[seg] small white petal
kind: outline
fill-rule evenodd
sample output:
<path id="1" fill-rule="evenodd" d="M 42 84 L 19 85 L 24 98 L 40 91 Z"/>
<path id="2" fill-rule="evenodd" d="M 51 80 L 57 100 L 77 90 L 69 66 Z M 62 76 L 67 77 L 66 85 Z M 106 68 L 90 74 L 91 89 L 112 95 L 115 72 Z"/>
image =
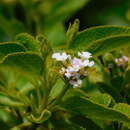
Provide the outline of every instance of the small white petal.
<path id="1" fill-rule="evenodd" d="M 60 56 L 60 53 L 54 53 L 52 56 L 52 58 L 56 59 L 56 58 Z"/>
<path id="2" fill-rule="evenodd" d="M 89 66 L 89 62 L 90 64 L 89 60 L 85 60 L 84 62 L 83 60 L 83 65 L 84 67 Z"/>
<path id="3" fill-rule="evenodd" d="M 77 88 L 79 85 L 75 83 L 73 86 L 73 88 Z"/>
<path id="4" fill-rule="evenodd" d="M 70 73 L 74 72 L 74 68 L 70 66 L 65 70 Z"/>
<path id="5" fill-rule="evenodd" d="M 68 79 L 69 78 L 72 76 L 71 73 L 65 73 L 65 75 Z"/>
<path id="6" fill-rule="evenodd" d="M 70 66 L 65 70 L 70 73 L 78 72 L 80 69 L 80 67 L 75 65 L 76 66 Z"/>
<path id="7" fill-rule="evenodd" d="M 59 53 L 54 53 L 52 56 L 52 58 L 56 59 L 58 61 L 64 61 L 68 59 L 69 57 L 70 59 L 70 55 L 67 55 L 65 52 L 61 54 Z"/>
<path id="8" fill-rule="evenodd" d="M 94 65 L 94 61 L 90 61 L 88 65 L 90 67 L 92 67 Z"/>
<path id="9" fill-rule="evenodd" d="M 91 53 L 89 52 L 80 52 L 82 53 L 78 52 L 78 56 L 82 58 L 88 59 L 92 57 Z"/>
<path id="10" fill-rule="evenodd" d="M 80 85 L 82 84 L 82 80 L 78 79 L 77 84 Z"/>
<path id="11" fill-rule="evenodd" d="M 81 65 L 82 64 L 82 60 L 78 58 L 74 58 L 72 61 L 72 65 Z"/>
<path id="12" fill-rule="evenodd" d="M 73 65 L 74 72 L 78 72 L 79 71 L 81 67 L 79 65 L 75 65 L 74 67 Z"/>

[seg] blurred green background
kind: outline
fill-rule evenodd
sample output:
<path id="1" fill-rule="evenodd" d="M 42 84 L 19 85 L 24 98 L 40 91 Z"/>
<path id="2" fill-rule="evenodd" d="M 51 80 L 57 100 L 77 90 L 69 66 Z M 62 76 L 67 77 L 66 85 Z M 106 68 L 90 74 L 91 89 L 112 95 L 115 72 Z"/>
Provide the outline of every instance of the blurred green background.
<path id="1" fill-rule="evenodd" d="M 15 35 L 22 32 L 26 32 L 34 36 L 38 34 L 45 34 L 53 45 L 56 45 L 64 43 L 66 38 L 65 33 L 69 25 L 69 23 L 74 21 L 77 17 L 80 21 L 80 30 L 82 30 L 92 26 L 111 24 L 114 25 L 125 25 L 129 26 L 130 20 L 130 0 L 0 0 L 0 42 L 6 41 L 13 40 L 15 39 Z"/>

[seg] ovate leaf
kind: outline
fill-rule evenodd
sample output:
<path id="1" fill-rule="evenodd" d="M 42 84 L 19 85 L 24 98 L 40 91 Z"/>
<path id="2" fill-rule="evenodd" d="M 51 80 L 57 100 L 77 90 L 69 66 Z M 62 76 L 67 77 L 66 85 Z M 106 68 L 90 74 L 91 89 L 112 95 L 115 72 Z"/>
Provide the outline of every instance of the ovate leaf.
<path id="1" fill-rule="evenodd" d="M 130 34 L 130 28 L 128 27 L 119 26 L 115 26 L 105 25 L 107 26 L 102 26 L 94 27 L 84 30 L 86 31 L 79 32 L 79 33 L 71 45 L 72 48 L 80 48 L 84 47 L 87 48 L 93 44 L 93 42 L 99 40 L 113 36 L 119 35 Z"/>
<path id="2" fill-rule="evenodd" d="M 14 42 L 2 42 L 4 43 L 0 43 L 0 59 L 1 59 L 8 54 L 10 54 L 16 52 L 25 52 L 25 50 L 26 50 L 24 46 L 19 44 L 20 43 Z"/>
<path id="3" fill-rule="evenodd" d="M 42 59 L 37 53 L 33 53 L 29 52 L 24 53 L 20 52 L 22 53 L 16 53 L 7 55 L 3 61 L 2 60 L 1 65 L 8 66 L 13 68 L 14 67 L 18 68 L 26 72 L 32 73 L 40 75 L 42 73 L 43 63 Z"/>

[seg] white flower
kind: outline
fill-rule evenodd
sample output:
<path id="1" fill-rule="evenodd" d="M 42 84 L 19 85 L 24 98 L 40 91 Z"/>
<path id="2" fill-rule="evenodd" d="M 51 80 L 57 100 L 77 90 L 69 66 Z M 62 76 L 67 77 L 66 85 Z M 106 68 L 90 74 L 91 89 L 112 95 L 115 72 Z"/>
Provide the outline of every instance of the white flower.
<path id="1" fill-rule="evenodd" d="M 61 53 L 54 53 L 52 56 L 52 58 L 56 59 L 58 61 L 64 61 L 71 58 L 69 54 L 68 56 L 66 53 L 59 54 Z"/>
<path id="2" fill-rule="evenodd" d="M 94 61 L 90 61 L 89 58 L 93 57 L 91 55 L 91 53 L 87 52 L 78 52 L 78 59 L 77 57 L 71 58 L 71 56 L 66 54 L 65 52 L 63 53 L 54 53 L 52 56 L 52 58 L 56 59 L 58 61 L 62 61 L 63 62 L 63 65 L 65 66 L 61 68 L 59 72 L 66 78 L 70 81 L 68 82 L 74 87 L 72 88 L 76 88 L 80 86 L 81 86 L 82 82 L 82 80 L 80 78 L 84 77 L 88 75 L 88 73 L 86 69 L 89 67 L 92 67 L 94 65 Z M 123 58 L 127 60 L 125 57 Z M 65 62 L 64 63 L 63 61 L 67 61 Z"/>
<path id="3" fill-rule="evenodd" d="M 91 53 L 89 52 L 78 52 L 78 56 L 82 58 L 88 59 L 92 57 Z"/>

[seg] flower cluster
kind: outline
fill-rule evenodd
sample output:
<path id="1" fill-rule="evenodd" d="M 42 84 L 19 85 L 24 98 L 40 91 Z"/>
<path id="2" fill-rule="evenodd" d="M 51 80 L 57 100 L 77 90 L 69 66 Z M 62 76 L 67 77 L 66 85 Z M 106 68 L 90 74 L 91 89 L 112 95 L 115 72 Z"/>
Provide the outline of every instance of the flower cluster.
<path id="1" fill-rule="evenodd" d="M 119 67 L 121 67 L 125 66 L 125 65 L 128 61 L 128 57 L 127 56 L 123 56 L 119 58 L 114 59 L 116 60 L 115 61 Z"/>
<path id="2" fill-rule="evenodd" d="M 61 68 L 59 72 L 67 79 L 69 80 L 69 83 L 74 87 L 72 88 L 76 88 L 80 86 L 81 86 L 82 82 L 82 80 L 81 79 L 86 76 L 88 75 L 88 73 L 86 69 L 89 67 L 92 67 L 94 65 L 94 61 L 93 61 L 89 59 L 93 57 L 92 56 L 91 53 L 87 52 L 78 52 L 78 57 L 72 57 L 69 55 L 65 53 L 55 53 L 52 55 L 52 59 L 53 57 L 54 59 L 63 63 L 63 67 Z"/>

